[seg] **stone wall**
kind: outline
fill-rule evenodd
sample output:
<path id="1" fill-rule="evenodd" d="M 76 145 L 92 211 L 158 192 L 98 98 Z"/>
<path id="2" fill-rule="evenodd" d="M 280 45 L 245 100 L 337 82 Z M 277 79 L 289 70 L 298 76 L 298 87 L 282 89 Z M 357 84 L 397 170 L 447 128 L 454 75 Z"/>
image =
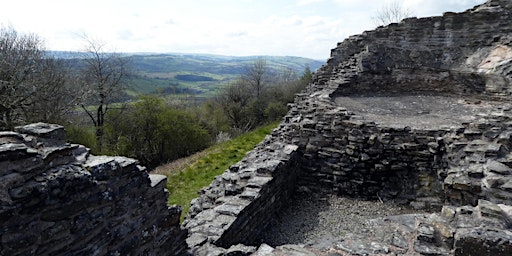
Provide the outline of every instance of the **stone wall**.
<path id="1" fill-rule="evenodd" d="M 191 234 L 187 240 L 193 254 L 200 255 L 231 253 L 235 255 L 253 252 L 256 248 L 250 247 L 259 245 L 260 232 L 264 231 L 272 219 L 276 217 L 280 210 L 289 200 L 295 188 L 298 166 L 296 165 L 300 156 L 295 145 L 286 144 L 276 141 L 272 137 L 268 137 L 240 162 L 232 166 L 223 174 L 217 177 L 209 187 L 201 191 L 201 195 L 192 202 L 192 206 L 183 225 Z M 278 135 L 274 131 L 274 136 Z"/>
<path id="2" fill-rule="evenodd" d="M 136 160 L 123 157 L 92 156 L 84 146 L 65 143 L 65 131 L 62 126 L 39 123 L 16 128 L 16 132 L 0 132 L 0 255 L 179 255 L 186 251 L 186 232 L 179 228 L 180 207 L 169 207 L 167 203 L 166 178 L 160 175 L 148 175 L 144 168 L 138 165 Z"/>
<path id="3" fill-rule="evenodd" d="M 296 98 L 279 127 L 243 159 L 215 179 L 210 186 L 201 190 L 180 229 L 179 224 L 180 207 L 168 207 L 165 177 L 147 174 L 132 158 L 91 156 L 83 146 L 66 144 L 62 126 L 38 124 L 17 128 L 16 132 L 0 132 L 0 242 L 0 255 L 62 255 L 67 254 L 114 255 L 279 255 L 282 251 L 260 244 L 260 235 L 280 213 L 296 190 L 308 193 L 324 192 L 347 196 L 396 201 L 420 208 L 440 209 L 441 213 L 419 217 L 404 217 L 408 224 L 400 226 L 409 234 L 406 239 L 394 229 L 379 237 L 368 236 L 366 246 L 350 246 L 344 241 L 330 250 L 367 255 L 389 253 L 440 255 L 509 255 L 512 250 L 512 154 L 512 104 L 508 99 L 512 92 L 512 4 L 505 0 L 492 0 L 462 13 L 447 13 L 440 17 L 410 19 L 348 38 L 332 50 L 330 59 L 315 75 L 314 82 Z M 486 106 L 486 112 L 475 113 L 471 120 L 445 126 L 420 127 L 414 123 L 382 122 L 348 109 L 338 97 L 404 96 L 413 94 L 455 97 Z M 375 224 L 382 228 L 396 219 Z M 487 104 L 491 100 L 498 100 L 498 104 Z"/>
<path id="4" fill-rule="evenodd" d="M 365 74 L 357 77 L 355 82 L 338 88 L 338 94 L 411 93 L 425 93 L 476 94 L 480 97 L 509 96 L 512 91 L 510 87 L 512 72 L 510 65 L 510 57 L 512 53 L 512 26 L 509 21 L 511 17 L 510 2 L 505 0 L 499 1 L 491 1 L 462 13 L 446 13 L 441 17 L 409 18 L 397 24 L 393 24 L 347 38 L 331 51 L 331 57 L 317 74 L 317 83 L 326 83 L 330 80 L 346 76 L 343 71 L 348 60 L 354 61 L 356 70 Z"/>
<path id="5" fill-rule="evenodd" d="M 195 200 L 184 225 L 191 233 L 187 241 L 193 252 L 200 255 L 222 255 L 228 253 L 267 255 L 280 255 L 280 249 L 275 250 L 266 246 L 255 247 L 254 237 L 268 225 L 270 218 L 286 205 L 286 200 L 293 188 L 311 193 L 322 192 L 407 203 L 417 208 L 443 209 L 441 216 L 452 209 L 454 215 L 441 221 L 426 220 L 415 226 L 410 238 L 414 245 L 407 253 L 417 253 L 431 255 L 467 255 L 472 248 L 485 255 L 506 255 L 512 248 L 509 224 L 485 226 L 489 217 L 491 222 L 508 223 L 511 214 L 507 212 L 512 203 L 511 176 L 512 159 L 510 155 L 512 106 L 508 100 L 512 90 L 512 40 L 510 36 L 512 29 L 512 3 L 502 0 L 492 0 L 462 13 L 447 13 L 440 17 L 410 19 L 348 38 L 332 50 L 330 59 L 315 75 L 313 83 L 290 106 L 290 111 L 276 130 L 240 163 L 222 175 Z M 498 100 L 504 103 L 493 105 L 488 112 L 476 114 L 471 121 L 431 128 L 424 128 L 399 124 L 383 124 L 349 110 L 335 99 L 340 96 L 349 97 L 396 96 L 411 95 L 441 95 L 465 99 L 478 105 L 481 100 Z M 253 185 L 240 181 L 242 176 L 258 177 L 261 163 L 254 157 L 267 158 L 265 169 L 277 169 L 262 184 L 274 192 L 252 195 L 268 203 L 261 203 L 257 200 L 240 202 L 237 196 L 253 192 Z M 464 226 L 463 219 L 476 214 L 479 219 L 483 213 L 486 217 Z M 273 161 L 275 155 L 285 155 L 291 148 L 295 148 L 285 162 Z M 232 184 L 241 184 L 232 199 Z M 372 254 L 370 240 L 364 255 Z M 494 234 L 493 238 L 486 238 L 478 232 Z M 247 211 L 256 211 L 256 215 L 249 219 Z M 280 181 L 287 189 L 278 189 Z M 489 209 L 494 209 L 494 214 L 485 214 Z M 496 248 L 489 244 L 500 244 Z"/>

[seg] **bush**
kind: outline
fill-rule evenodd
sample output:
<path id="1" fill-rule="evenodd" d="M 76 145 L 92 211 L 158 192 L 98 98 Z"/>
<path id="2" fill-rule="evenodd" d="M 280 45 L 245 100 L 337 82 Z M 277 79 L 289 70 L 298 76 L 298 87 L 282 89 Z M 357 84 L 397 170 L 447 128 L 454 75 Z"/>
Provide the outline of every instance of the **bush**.
<path id="1" fill-rule="evenodd" d="M 165 105 L 162 99 L 154 97 L 145 97 L 138 102 L 134 104 L 122 115 L 114 122 L 108 122 L 113 124 L 107 128 L 106 134 L 109 148 L 115 150 L 114 154 L 125 155 L 136 158 L 144 165 L 150 168 L 156 167 L 160 164 L 186 156 L 203 149 L 210 145 L 212 139 L 206 130 L 199 126 L 193 116 L 184 110 L 172 109 Z"/>
<path id="2" fill-rule="evenodd" d="M 287 106 L 283 105 L 285 104 L 281 102 L 270 102 L 266 107 L 264 112 L 265 112 L 266 119 L 269 121 L 276 121 L 280 119 L 284 116 L 285 116 L 288 110 Z"/>
<path id="3" fill-rule="evenodd" d="M 74 125 L 72 124 L 68 124 L 70 125 L 65 126 L 66 135 L 67 139 L 69 142 L 83 145 L 91 149 L 91 151 L 95 154 L 99 153 L 98 151 L 97 153 L 97 148 L 95 132 L 94 128 Z"/>

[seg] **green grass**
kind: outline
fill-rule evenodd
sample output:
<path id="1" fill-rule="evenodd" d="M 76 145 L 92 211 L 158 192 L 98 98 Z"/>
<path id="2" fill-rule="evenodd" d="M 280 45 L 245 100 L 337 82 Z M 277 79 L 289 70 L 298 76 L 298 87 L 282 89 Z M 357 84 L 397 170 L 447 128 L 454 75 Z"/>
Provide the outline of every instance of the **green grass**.
<path id="1" fill-rule="evenodd" d="M 221 174 L 228 168 L 242 159 L 248 151 L 252 150 L 257 144 L 263 140 L 266 135 L 270 134 L 271 130 L 277 126 L 277 122 L 272 124 L 265 126 L 226 142 L 211 147 L 200 153 L 200 157 L 196 157 L 189 163 L 177 169 L 171 167 L 172 163 L 167 167 L 159 168 L 158 173 L 166 175 L 168 179 L 167 187 L 170 192 L 169 203 L 174 204 L 181 205 L 183 209 L 181 220 L 183 221 L 190 207 L 191 200 L 197 197 L 200 189 L 207 186 L 213 181 L 214 177 Z"/>

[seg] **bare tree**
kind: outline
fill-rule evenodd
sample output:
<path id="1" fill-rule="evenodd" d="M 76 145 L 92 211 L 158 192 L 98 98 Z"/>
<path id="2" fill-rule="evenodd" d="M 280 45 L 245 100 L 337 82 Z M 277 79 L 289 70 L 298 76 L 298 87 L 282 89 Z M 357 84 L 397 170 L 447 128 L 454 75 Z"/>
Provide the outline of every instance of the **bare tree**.
<path id="1" fill-rule="evenodd" d="M 85 89 L 86 101 L 80 105 L 90 118 L 96 130 L 96 140 L 99 152 L 101 152 L 102 146 L 103 131 L 105 123 L 105 116 L 109 109 L 111 103 L 119 102 L 122 95 L 127 86 L 128 69 L 129 59 L 121 56 L 121 54 L 111 51 L 107 51 L 105 42 L 99 41 L 86 36 L 82 36 L 86 42 L 84 62 L 81 71 L 80 81 Z"/>
<path id="2" fill-rule="evenodd" d="M 63 60 L 56 59 L 52 57 L 42 59 L 36 81 L 37 89 L 32 96 L 31 103 L 24 106 L 23 111 L 26 122 L 41 122 L 63 123 L 65 115 L 73 111 L 81 100 L 81 94 L 79 91 L 79 87 L 72 83 L 69 74 L 71 73 L 68 67 L 65 65 Z"/>
<path id="3" fill-rule="evenodd" d="M 258 99 L 262 94 L 266 85 L 267 87 L 268 73 L 269 73 L 267 64 L 265 59 L 261 58 L 256 59 L 251 65 L 247 66 L 245 72 L 242 76 L 242 80 L 246 82 L 251 87 L 255 95 Z"/>
<path id="4" fill-rule="evenodd" d="M 44 47 L 43 40 L 34 34 L 21 34 L 11 27 L 4 27 L 0 29 L 0 129 L 12 129 L 14 125 L 37 121 L 55 121 L 57 116 L 61 115 L 63 112 L 72 108 L 70 103 L 74 97 L 70 94 L 64 93 L 65 76 L 62 67 L 52 56 L 48 56 Z"/>
<path id="5" fill-rule="evenodd" d="M 383 26 L 387 25 L 391 23 L 398 23 L 405 18 L 409 17 L 413 14 L 411 10 L 403 6 L 402 1 L 395 0 L 389 4 L 383 6 L 377 13 L 373 18 L 375 25 L 379 26 Z"/>

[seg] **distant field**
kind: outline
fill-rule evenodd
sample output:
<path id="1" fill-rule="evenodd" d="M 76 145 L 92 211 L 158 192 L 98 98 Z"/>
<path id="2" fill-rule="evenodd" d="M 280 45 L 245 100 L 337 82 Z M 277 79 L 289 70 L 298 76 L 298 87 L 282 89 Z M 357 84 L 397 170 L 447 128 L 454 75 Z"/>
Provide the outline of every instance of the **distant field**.
<path id="1" fill-rule="evenodd" d="M 324 61 L 299 57 L 283 56 L 260 56 L 240 57 L 200 54 L 176 54 L 144 53 L 132 54 L 124 53 L 123 56 L 130 58 L 131 68 L 133 72 L 130 85 L 127 91 L 128 95 L 134 97 L 145 94 L 156 94 L 165 95 L 174 94 L 178 95 L 183 94 L 207 98 L 216 95 L 219 89 L 227 85 L 233 80 L 243 74 L 247 67 L 259 58 L 263 58 L 272 74 L 281 74 L 285 72 L 290 72 L 299 78 L 307 65 L 313 72 L 326 62 Z M 66 59 L 70 65 L 78 67 L 76 60 L 84 57 L 83 53 L 71 52 L 51 52 L 57 58 Z"/>
<path id="2" fill-rule="evenodd" d="M 298 57 L 280 57 L 273 56 L 235 57 L 211 55 L 181 54 L 141 54 L 130 56 L 136 75 L 131 90 L 130 95 L 153 93 L 170 94 L 183 94 L 200 95 L 203 97 L 209 97 L 215 95 L 219 89 L 229 84 L 230 81 L 237 78 L 244 72 L 246 67 L 252 63 L 258 58 L 264 58 L 271 72 L 277 74 L 288 70 L 298 77 L 302 74 L 306 66 L 309 66 L 311 70 L 316 70 L 325 62 L 316 60 Z"/>

